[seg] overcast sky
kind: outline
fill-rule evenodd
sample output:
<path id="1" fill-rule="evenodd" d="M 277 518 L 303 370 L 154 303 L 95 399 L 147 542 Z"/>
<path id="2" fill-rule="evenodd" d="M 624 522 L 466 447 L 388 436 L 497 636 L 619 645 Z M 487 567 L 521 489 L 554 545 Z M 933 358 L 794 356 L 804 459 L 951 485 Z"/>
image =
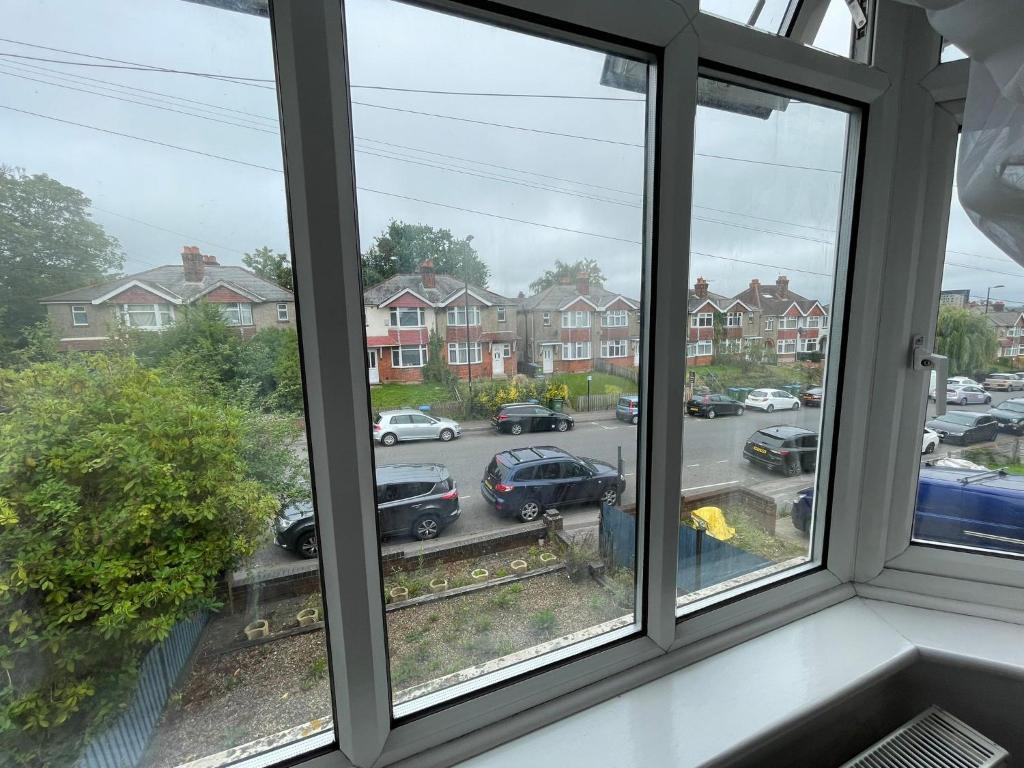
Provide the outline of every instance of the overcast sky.
<path id="1" fill-rule="evenodd" d="M 469 236 L 492 272 L 491 289 L 514 296 L 555 260 L 598 259 L 614 291 L 640 296 L 645 107 L 641 95 L 600 85 L 604 54 L 522 35 L 385 0 L 351 0 L 347 3 L 352 84 L 421 90 L 589 97 L 585 99 L 458 95 L 358 88 L 353 89 L 361 242 L 365 250 L 392 218 L 450 228 L 457 237 Z M 94 202 L 93 215 L 124 246 L 127 272 L 178 261 L 182 244 L 194 244 L 226 263 L 240 263 L 242 253 L 263 245 L 287 251 L 288 239 L 269 21 L 178 0 L 31 0 L 0 0 L 3 29 L 0 62 L 0 163 L 46 174 L 83 191 Z M 765 283 L 786 272 L 796 292 L 829 302 L 847 120 L 842 111 L 790 102 L 766 120 L 701 107 L 698 112 L 692 277 L 705 276 L 716 293 L 735 294 L 755 276 Z M 976 295 L 1001 282 L 993 296 L 1024 302 L 1024 272 L 987 241 L 957 208 L 950 222 L 948 259 L 945 288 L 968 288 Z M 841 2 L 834 2 L 816 44 L 838 52 L 848 45 L 848 18 Z M 747 16 L 754 0 L 714 0 L 715 11 L 737 18 Z M 244 78 L 232 80 L 156 71 L 151 66 Z M 777 2 L 768 1 L 759 26 L 776 25 Z"/>

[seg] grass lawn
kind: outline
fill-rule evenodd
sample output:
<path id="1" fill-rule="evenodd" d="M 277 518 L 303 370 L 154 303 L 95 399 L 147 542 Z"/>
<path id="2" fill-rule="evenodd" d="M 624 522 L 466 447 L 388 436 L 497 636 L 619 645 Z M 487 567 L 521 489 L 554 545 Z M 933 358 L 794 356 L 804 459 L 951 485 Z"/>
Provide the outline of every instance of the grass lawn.
<path id="1" fill-rule="evenodd" d="M 416 407 L 420 405 L 442 402 L 449 402 L 455 399 L 454 395 L 450 387 L 435 383 L 391 383 L 371 386 L 371 402 L 374 410 L 399 408 L 405 406 Z"/>
<path id="2" fill-rule="evenodd" d="M 591 394 L 616 394 L 620 393 L 635 394 L 638 390 L 637 385 L 630 380 L 625 378 L 609 374 L 594 372 L 590 374 L 593 378 L 591 382 Z M 577 374 L 560 374 L 553 379 L 559 383 L 564 383 L 569 387 L 570 400 L 587 394 L 587 374 L 582 372 Z"/>
<path id="3" fill-rule="evenodd" d="M 715 392 L 723 392 L 730 387 L 779 387 L 794 383 L 808 386 L 807 373 L 798 365 L 784 365 L 752 364 L 745 372 L 742 366 L 731 364 L 714 364 L 703 366 L 695 366 L 688 369 L 694 372 L 697 386 L 703 385 Z M 819 386 L 822 369 L 815 369 L 816 377 L 811 386 Z"/>

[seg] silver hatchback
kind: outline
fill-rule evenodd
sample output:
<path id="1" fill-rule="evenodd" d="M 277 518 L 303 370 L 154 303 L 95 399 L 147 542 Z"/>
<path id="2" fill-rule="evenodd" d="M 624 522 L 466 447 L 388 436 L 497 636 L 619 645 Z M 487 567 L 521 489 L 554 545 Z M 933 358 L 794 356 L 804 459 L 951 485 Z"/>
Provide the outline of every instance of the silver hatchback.
<path id="1" fill-rule="evenodd" d="M 947 388 L 947 403 L 955 403 L 960 405 L 964 405 L 981 403 L 986 404 L 991 403 L 991 395 L 981 387 L 972 385 L 962 386 L 952 385 Z"/>
<path id="2" fill-rule="evenodd" d="M 383 446 L 392 446 L 401 441 L 434 439 L 446 442 L 461 436 L 461 425 L 450 419 L 433 417 L 414 409 L 380 411 L 376 416 L 373 426 L 373 438 Z"/>

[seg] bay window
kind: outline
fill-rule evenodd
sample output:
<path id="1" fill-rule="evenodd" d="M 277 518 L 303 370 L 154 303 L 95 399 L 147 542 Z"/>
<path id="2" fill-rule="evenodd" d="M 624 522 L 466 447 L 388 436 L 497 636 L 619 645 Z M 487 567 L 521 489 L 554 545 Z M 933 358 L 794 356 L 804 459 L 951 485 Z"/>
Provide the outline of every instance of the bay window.
<path id="1" fill-rule="evenodd" d="M 692 315 L 690 319 L 690 327 L 694 328 L 707 327 L 713 327 L 713 313 L 697 313 L 699 314 Z"/>
<path id="2" fill-rule="evenodd" d="M 392 366 L 396 368 L 416 368 L 425 366 L 428 358 L 428 348 L 425 346 L 402 346 L 392 348 L 391 353 Z"/>
<path id="3" fill-rule="evenodd" d="M 566 343 L 562 344 L 562 360 L 582 360 L 591 358 L 591 346 L 590 342 L 575 342 L 573 343 Z"/>
<path id="4" fill-rule="evenodd" d="M 726 317 L 726 327 L 741 327 L 743 323 L 743 312 L 729 312 Z"/>
<path id="5" fill-rule="evenodd" d="M 169 304 L 124 304 L 122 308 L 122 316 L 126 327 L 145 330 L 158 330 L 169 326 L 173 323 L 174 317 L 173 307 Z"/>

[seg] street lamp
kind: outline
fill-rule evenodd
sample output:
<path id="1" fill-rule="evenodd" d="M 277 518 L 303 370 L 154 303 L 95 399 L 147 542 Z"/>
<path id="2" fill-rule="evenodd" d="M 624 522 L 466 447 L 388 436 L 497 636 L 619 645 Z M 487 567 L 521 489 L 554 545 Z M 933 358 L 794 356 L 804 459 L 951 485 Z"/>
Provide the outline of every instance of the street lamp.
<path id="1" fill-rule="evenodd" d="M 987 288 L 985 305 L 984 314 L 987 314 L 989 310 L 989 305 L 990 293 L 993 288 L 1001 288 L 1006 286 L 1000 284 L 1000 285 L 991 286 Z"/>

